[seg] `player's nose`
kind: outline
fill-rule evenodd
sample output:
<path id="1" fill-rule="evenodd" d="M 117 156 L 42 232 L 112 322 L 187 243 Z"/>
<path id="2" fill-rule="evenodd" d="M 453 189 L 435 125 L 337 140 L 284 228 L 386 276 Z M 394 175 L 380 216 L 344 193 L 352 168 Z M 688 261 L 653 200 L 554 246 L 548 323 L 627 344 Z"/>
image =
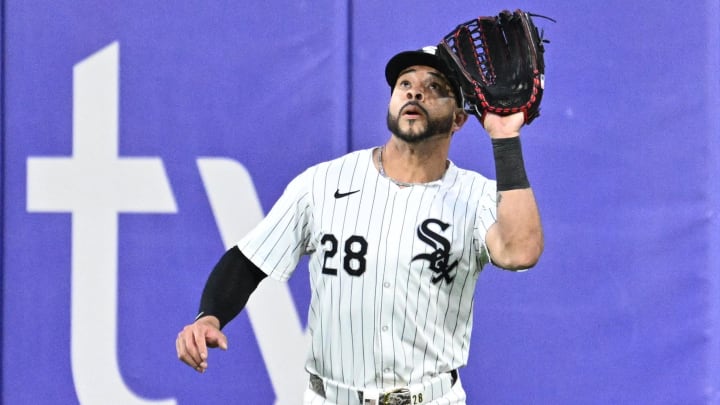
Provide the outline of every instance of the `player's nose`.
<path id="1" fill-rule="evenodd" d="M 416 90 L 408 90 L 406 96 L 408 100 L 414 100 L 419 101 L 423 100 L 423 95 L 422 91 Z"/>

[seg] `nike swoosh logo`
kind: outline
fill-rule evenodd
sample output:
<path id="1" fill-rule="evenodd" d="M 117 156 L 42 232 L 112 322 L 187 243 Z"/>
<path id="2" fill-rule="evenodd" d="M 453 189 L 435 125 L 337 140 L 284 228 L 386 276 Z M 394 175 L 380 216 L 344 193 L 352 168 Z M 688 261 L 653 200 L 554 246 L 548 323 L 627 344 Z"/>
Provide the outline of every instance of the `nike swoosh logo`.
<path id="1" fill-rule="evenodd" d="M 341 193 L 339 189 L 335 191 L 334 198 L 339 199 L 351 195 L 360 191 L 361 190 L 356 190 L 343 193 Z"/>

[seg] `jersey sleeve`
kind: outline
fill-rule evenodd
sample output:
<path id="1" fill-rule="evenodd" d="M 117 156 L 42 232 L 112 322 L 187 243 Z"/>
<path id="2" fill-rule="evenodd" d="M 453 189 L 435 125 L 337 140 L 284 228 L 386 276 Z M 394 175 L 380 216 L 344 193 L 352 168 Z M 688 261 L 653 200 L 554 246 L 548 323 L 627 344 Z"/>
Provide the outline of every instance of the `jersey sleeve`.
<path id="1" fill-rule="evenodd" d="M 292 275 L 301 257 L 307 253 L 312 215 L 310 190 L 312 175 L 312 167 L 291 181 L 265 218 L 243 238 L 237 244 L 238 248 L 260 269 L 274 279 L 285 281 Z"/>
<path id="2" fill-rule="evenodd" d="M 487 230 L 497 221 L 497 201 L 496 182 L 488 179 L 479 198 L 479 202 L 476 214 L 474 231 L 475 247 L 478 253 L 478 267 L 481 268 L 486 264 L 491 262 L 491 258 L 489 252 L 486 241 Z"/>

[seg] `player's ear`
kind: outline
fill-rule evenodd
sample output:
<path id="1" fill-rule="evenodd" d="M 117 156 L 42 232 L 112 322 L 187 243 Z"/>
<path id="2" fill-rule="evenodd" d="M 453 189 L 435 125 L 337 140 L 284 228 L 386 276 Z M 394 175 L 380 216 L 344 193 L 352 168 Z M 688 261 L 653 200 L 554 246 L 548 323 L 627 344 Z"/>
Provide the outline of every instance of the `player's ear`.
<path id="1" fill-rule="evenodd" d="M 455 132 L 461 129 L 463 125 L 467 122 L 468 116 L 468 114 L 461 108 L 456 108 L 454 115 L 453 129 L 452 132 Z"/>

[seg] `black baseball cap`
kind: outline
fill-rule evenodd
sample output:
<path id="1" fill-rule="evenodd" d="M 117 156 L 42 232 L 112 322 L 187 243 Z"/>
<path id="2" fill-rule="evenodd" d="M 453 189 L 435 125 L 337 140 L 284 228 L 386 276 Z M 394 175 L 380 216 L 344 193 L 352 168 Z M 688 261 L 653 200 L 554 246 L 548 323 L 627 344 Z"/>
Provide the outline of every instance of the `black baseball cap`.
<path id="1" fill-rule="evenodd" d="M 385 70 L 385 74 L 386 80 L 391 89 L 393 89 L 401 72 L 411 66 L 419 65 L 432 67 L 442 73 L 447 79 L 453 90 L 458 106 L 461 106 L 462 99 L 461 90 L 452 72 L 448 67 L 436 54 L 437 46 L 427 46 L 418 50 L 401 52 L 392 57 L 387 64 Z"/>

